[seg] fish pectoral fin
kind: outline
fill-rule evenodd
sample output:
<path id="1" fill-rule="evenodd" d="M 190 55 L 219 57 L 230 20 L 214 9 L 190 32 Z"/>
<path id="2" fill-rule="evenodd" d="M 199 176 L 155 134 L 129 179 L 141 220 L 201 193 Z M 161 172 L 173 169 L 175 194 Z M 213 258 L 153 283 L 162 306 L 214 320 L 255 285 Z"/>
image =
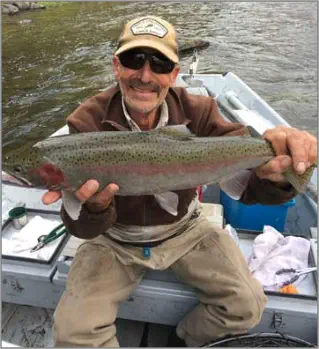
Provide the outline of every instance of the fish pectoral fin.
<path id="1" fill-rule="evenodd" d="M 191 133 L 191 131 L 184 125 L 173 125 L 171 126 L 167 126 L 152 130 L 151 132 L 153 133 L 162 134 L 170 137 L 175 138 L 186 140 L 192 140 L 195 135 Z"/>
<path id="2" fill-rule="evenodd" d="M 164 193 L 158 194 L 154 194 L 154 196 L 159 206 L 169 213 L 174 216 L 177 216 L 178 212 L 178 207 L 179 199 L 177 194 L 172 192 L 166 192 Z"/>
<path id="3" fill-rule="evenodd" d="M 247 187 L 252 174 L 252 171 L 248 170 L 243 170 L 241 171 L 240 171 L 236 174 L 231 176 L 231 177 L 224 178 L 218 182 L 219 185 L 222 190 L 229 196 L 233 199 L 238 201 L 246 189 Z"/>
<path id="4" fill-rule="evenodd" d="M 82 208 L 82 202 L 75 197 L 73 193 L 66 191 L 62 191 L 62 201 L 65 209 L 68 214 L 71 218 L 73 221 L 78 220 L 79 215 Z"/>

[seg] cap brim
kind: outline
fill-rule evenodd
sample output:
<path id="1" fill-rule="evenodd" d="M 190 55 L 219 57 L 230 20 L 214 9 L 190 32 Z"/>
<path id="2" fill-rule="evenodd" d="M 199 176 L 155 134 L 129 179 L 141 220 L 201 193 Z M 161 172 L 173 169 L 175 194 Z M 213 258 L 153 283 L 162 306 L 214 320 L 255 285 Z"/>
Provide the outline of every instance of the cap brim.
<path id="1" fill-rule="evenodd" d="M 139 47 L 147 47 L 152 48 L 160 52 L 172 61 L 172 62 L 177 63 L 179 62 L 179 59 L 177 55 L 160 42 L 156 41 L 153 39 L 137 39 L 121 46 L 115 53 L 115 55 L 117 55 L 128 50 Z"/>

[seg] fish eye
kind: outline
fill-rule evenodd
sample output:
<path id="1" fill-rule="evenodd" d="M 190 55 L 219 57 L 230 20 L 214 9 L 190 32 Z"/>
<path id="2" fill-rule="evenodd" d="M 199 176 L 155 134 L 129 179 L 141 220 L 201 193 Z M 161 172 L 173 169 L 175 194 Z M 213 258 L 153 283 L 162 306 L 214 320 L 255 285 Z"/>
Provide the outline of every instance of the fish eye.
<path id="1" fill-rule="evenodd" d="M 20 166 L 16 166 L 14 169 L 14 171 L 19 173 L 22 172 L 22 167 Z"/>

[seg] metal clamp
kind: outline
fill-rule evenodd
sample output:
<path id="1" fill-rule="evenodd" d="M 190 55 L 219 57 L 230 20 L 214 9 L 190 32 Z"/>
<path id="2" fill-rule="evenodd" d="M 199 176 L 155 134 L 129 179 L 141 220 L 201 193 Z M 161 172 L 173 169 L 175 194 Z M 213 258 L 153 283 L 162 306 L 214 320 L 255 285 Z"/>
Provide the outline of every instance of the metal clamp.
<path id="1" fill-rule="evenodd" d="M 273 316 L 273 317 L 271 325 L 272 328 L 276 329 L 284 327 L 286 325 L 283 322 L 283 313 L 279 313 L 275 312 Z"/>

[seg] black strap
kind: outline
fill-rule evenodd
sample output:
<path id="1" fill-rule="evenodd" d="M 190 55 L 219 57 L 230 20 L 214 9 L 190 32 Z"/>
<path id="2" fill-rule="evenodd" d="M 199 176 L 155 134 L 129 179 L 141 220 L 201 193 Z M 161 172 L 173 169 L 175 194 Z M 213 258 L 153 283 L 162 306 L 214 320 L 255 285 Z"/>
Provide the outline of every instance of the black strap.
<path id="1" fill-rule="evenodd" d="M 164 242 L 175 237 L 181 233 L 180 231 L 164 239 L 158 241 L 146 242 L 131 242 L 118 240 L 114 238 L 109 235 L 105 234 L 106 237 L 120 245 L 126 246 L 141 247 L 147 247 L 152 248 L 160 245 Z"/>

